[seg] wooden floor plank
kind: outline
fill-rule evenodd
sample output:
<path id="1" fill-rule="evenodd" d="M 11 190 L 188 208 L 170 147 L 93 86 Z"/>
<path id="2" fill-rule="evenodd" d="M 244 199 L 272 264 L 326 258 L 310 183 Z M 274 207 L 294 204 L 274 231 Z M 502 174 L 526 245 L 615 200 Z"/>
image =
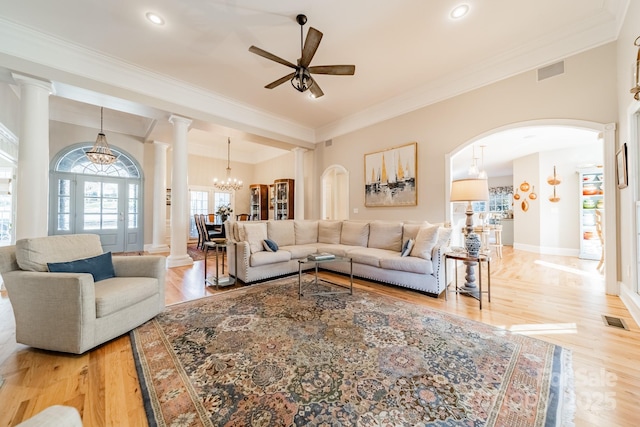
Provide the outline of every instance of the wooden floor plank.
<path id="1" fill-rule="evenodd" d="M 618 297 L 605 295 L 604 279 L 595 269 L 597 262 L 565 257 L 534 254 L 505 247 L 503 259 L 493 257 L 491 281 L 492 301 L 488 303 L 485 298 L 482 312 L 478 308 L 478 302 L 470 297 L 450 293 L 448 301 L 405 289 L 356 279 L 354 286 L 355 292 L 364 289 L 415 303 L 521 333 L 572 349 L 577 405 L 575 427 L 622 427 L 635 426 L 637 422 L 637 405 L 640 400 L 640 330 Z M 0 426 L 13 425 L 54 403 L 72 405 L 80 410 L 85 426 L 142 426 L 147 424 L 128 335 L 120 337 L 79 357 L 37 350 L 15 343 L 15 328 L 8 298 L 4 290 L 0 295 L 0 374 L 5 377 L 5 385 L 0 388 Z M 171 304 L 227 291 L 203 286 L 203 261 L 197 261 L 193 266 L 173 268 L 167 271 L 166 303 Z M 624 319 L 630 330 L 626 331 L 605 326 L 601 317 L 603 313 Z M 332 279 L 346 283 L 347 277 L 331 275 Z M 458 278 L 464 276 L 462 266 Z"/>

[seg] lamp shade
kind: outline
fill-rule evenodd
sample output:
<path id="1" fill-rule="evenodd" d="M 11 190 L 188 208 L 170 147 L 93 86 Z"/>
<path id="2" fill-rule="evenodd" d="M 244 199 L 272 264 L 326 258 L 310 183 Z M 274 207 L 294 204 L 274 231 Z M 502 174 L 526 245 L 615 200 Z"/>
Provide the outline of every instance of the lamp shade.
<path id="1" fill-rule="evenodd" d="M 483 201 L 489 200 L 489 193 L 487 179 L 462 179 L 460 180 L 456 180 L 452 182 L 450 198 L 450 202 L 460 202 Z"/>

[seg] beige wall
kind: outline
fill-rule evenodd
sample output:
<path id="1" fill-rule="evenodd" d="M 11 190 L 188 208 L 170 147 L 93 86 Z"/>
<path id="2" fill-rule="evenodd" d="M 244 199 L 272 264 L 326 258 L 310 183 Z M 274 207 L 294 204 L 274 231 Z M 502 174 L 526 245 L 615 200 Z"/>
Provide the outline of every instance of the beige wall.
<path id="1" fill-rule="evenodd" d="M 445 159 L 453 150 L 485 132 L 510 124 L 539 119 L 575 119 L 606 123 L 617 121 L 615 42 L 565 59 L 565 74 L 537 83 L 535 71 L 527 72 L 465 94 L 333 139 L 331 147 L 318 146 L 316 160 L 317 170 L 314 194 L 319 194 L 318 175 L 330 164 L 340 164 L 350 171 L 350 210 L 352 219 L 424 219 L 434 222 L 444 221 L 446 216 L 445 195 L 447 188 Z M 418 141 L 418 203 L 417 207 L 391 208 L 368 208 L 364 206 L 364 186 L 363 155 L 367 153 L 411 142 Z M 320 212 L 318 207 L 312 214 L 317 218 Z M 358 208 L 359 214 L 353 214 L 353 208 Z"/>

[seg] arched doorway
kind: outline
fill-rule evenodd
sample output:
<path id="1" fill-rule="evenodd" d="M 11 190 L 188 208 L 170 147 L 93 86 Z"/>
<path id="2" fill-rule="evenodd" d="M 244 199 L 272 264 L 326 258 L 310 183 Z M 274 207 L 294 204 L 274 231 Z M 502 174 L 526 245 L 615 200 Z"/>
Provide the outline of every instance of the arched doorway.
<path id="1" fill-rule="evenodd" d="M 99 235 L 104 250 L 114 252 L 140 251 L 143 247 L 142 176 L 140 165 L 127 153 L 114 147 L 110 147 L 119 158 L 111 165 L 97 165 L 90 162 L 84 153 L 94 145 L 88 142 L 69 146 L 57 154 L 52 163 L 49 189 L 50 199 L 49 235 L 64 234 L 90 233 Z"/>
<path id="2" fill-rule="evenodd" d="M 447 155 L 446 168 L 447 183 L 456 178 L 452 168 L 453 163 L 452 158 L 463 150 L 494 135 L 498 135 L 507 131 L 523 128 L 551 127 L 564 128 L 573 128 L 597 135 L 602 140 L 602 169 L 604 177 L 604 194 L 609 196 L 610 202 L 604 204 L 604 209 L 605 263 L 605 284 L 607 293 L 616 295 L 619 291 L 616 276 L 616 258 L 617 250 L 616 217 L 617 219 L 615 197 L 616 192 L 615 161 L 615 153 L 616 149 L 615 134 L 616 127 L 614 123 L 606 124 L 577 120 L 563 120 L 552 119 L 548 120 L 536 120 L 517 123 L 490 130 L 463 143 Z M 535 252 L 548 253 L 543 240 L 537 246 L 530 249 Z M 577 177 L 578 168 L 566 169 L 565 174 L 572 174 Z M 544 178 L 553 172 L 552 167 L 544 170 Z M 449 199 L 449 191 L 445 191 L 447 206 L 451 206 Z M 451 211 L 447 209 L 447 220 L 451 221 L 453 215 Z M 578 222 L 577 213 L 575 217 L 565 219 L 571 221 Z M 538 202 L 542 203 L 546 198 L 538 198 Z M 577 212 L 578 201 L 575 201 L 575 208 Z M 511 151 L 511 147 L 504 150 Z M 539 194 L 541 189 L 537 188 Z"/>
<path id="3" fill-rule="evenodd" d="M 321 179 L 321 219 L 342 220 L 349 218 L 349 173 L 342 165 L 330 165 L 323 173 Z"/>

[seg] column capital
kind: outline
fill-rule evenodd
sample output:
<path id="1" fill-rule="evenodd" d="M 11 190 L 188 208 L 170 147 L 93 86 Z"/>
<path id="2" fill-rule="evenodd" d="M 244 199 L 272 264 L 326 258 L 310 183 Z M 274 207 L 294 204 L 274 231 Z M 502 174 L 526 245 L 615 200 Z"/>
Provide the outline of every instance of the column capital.
<path id="1" fill-rule="evenodd" d="M 155 146 L 159 148 L 167 149 L 171 146 L 169 145 L 171 144 L 160 141 L 155 141 L 155 140 L 151 142 L 155 145 Z"/>
<path id="2" fill-rule="evenodd" d="M 27 85 L 30 86 L 35 86 L 48 91 L 49 95 L 54 94 L 53 84 L 49 81 L 39 79 L 29 76 L 13 72 L 12 71 L 11 75 L 14 81 L 21 86 Z"/>
<path id="3" fill-rule="evenodd" d="M 299 152 L 303 153 L 308 151 L 308 149 L 300 147 L 296 147 L 290 150 L 293 152 Z"/>
<path id="4" fill-rule="evenodd" d="M 185 125 L 190 126 L 192 122 L 192 120 L 184 117 L 173 114 L 169 117 L 169 122 L 173 124 L 173 125 L 177 125 L 178 123 L 183 124 L 187 124 Z"/>

